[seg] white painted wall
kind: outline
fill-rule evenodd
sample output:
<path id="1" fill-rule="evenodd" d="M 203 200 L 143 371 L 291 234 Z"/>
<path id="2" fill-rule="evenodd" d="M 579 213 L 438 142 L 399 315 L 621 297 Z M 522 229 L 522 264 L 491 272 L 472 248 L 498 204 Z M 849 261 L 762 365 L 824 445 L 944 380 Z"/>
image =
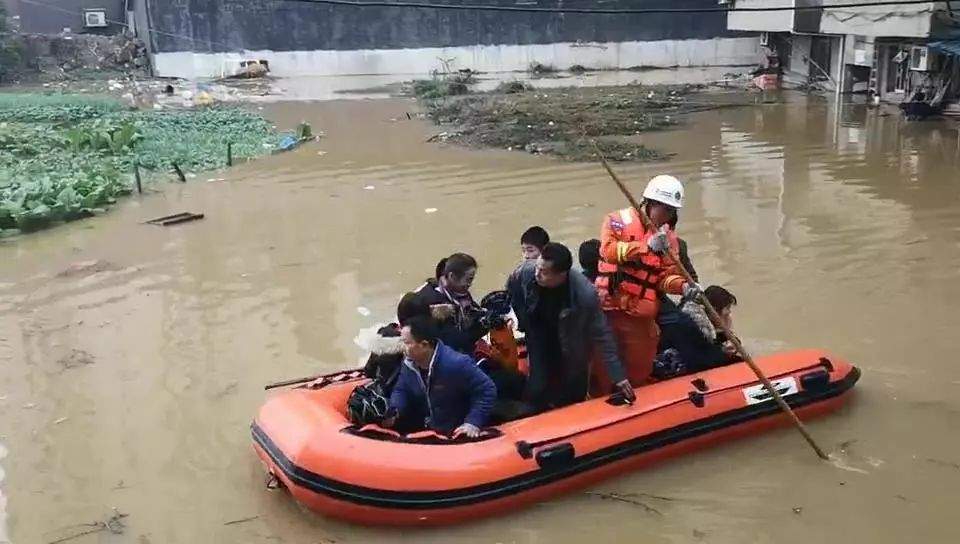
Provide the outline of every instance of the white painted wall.
<path id="1" fill-rule="evenodd" d="M 728 29 L 734 30 L 778 32 L 788 32 L 792 30 L 793 22 L 793 11 L 776 11 L 774 12 L 732 12 L 728 14 Z M 794 0 L 736 0 L 734 8 L 777 7 L 790 7 L 794 6 Z"/>
<path id="2" fill-rule="evenodd" d="M 760 53 L 758 37 L 722 38 L 704 40 L 668 40 L 644 42 L 596 43 L 561 43 L 541 45 L 512 45 L 435 48 L 336 51 L 294 51 L 290 52 L 254 51 L 209 54 L 188 52 L 157 53 L 154 57 L 154 65 L 157 76 L 186 78 L 215 77 L 237 73 L 241 59 L 262 59 L 269 61 L 272 74 L 278 76 L 384 74 L 425 74 L 440 67 L 439 59 L 453 59 L 452 66 L 487 72 L 524 71 L 534 61 L 564 69 L 576 64 L 593 68 L 672 67 L 751 65 L 755 63 Z"/>
<path id="3" fill-rule="evenodd" d="M 930 35 L 932 16 L 935 9 L 935 2 L 919 4 L 888 6 L 867 6 L 852 8 L 825 9 L 821 21 L 821 32 L 831 34 L 846 34 L 877 37 L 926 37 Z M 823 0 L 823 5 L 851 3 L 858 0 Z M 867 2 L 872 0 L 861 0 Z"/>

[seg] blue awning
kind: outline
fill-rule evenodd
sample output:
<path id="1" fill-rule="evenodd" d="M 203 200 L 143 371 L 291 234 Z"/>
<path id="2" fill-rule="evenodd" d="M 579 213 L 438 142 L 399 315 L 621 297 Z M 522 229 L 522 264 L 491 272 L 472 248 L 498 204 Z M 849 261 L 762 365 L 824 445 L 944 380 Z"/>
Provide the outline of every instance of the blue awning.
<path id="1" fill-rule="evenodd" d="M 953 40 L 942 40 L 928 43 L 927 46 L 931 49 L 938 52 L 946 54 L 960 56 L 960 39 L 955 39 Z"/>

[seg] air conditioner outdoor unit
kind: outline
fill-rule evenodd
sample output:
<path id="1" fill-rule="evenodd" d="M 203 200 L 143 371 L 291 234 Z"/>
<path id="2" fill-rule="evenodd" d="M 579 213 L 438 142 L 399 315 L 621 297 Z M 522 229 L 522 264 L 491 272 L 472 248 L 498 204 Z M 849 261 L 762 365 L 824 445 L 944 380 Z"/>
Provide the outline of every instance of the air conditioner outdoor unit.
<path id="1" fill-rule="evenodd" d="M 770 44 L 770 34 L 767 32 L 762 32 L 761 31 L 759 40 L 761 46 L 769 46 Z"/>
<path id="2" fill-rule="evenodd" d="M 717 3 L 720 5 L 727 5 L 732 6 L 734 2 L 734 0 L 717 0 Z"/>
<path id="3" fill-rule="evenodd" d="M 910 51 L 909 66 L 911 70 L 918 71 L 930 71 L 935 70 L 935 59 L 926 46 L 913 46 Z"/>
<path id="4" fill-rule="evenodd" d="M 106 18 L 106 9 L 88 9 L 83 12 L 84 27 L 89 28 L 98 28 L 107 27 L 108 25 Z"/>

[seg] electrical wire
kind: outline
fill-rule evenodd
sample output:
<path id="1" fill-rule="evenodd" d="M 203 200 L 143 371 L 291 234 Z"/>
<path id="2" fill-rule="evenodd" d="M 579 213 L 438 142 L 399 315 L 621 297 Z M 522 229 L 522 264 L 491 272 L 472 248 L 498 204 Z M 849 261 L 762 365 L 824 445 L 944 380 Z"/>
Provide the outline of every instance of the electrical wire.
<path id="1" fill-rule="evenodd" d="M 805 6 L 772 6 L 739 8 L 733 7 L 691 8 L 589 8 L 514 6 L 467 4 L 439 4 L 427 2 L 395 2 L 380 0 L 367 1 L 349 0 L 277 0 L 282 2 L 363 7 L 419 8 L 424 9 L 452 10 L 491 11 L 590 14 L 679 14 L 768 12 L 825 10 L 882 6 L 896 6 L 929 4 L 929 0 L 878 0 L 867 2 L 852 2 L 827 5 Z"/>

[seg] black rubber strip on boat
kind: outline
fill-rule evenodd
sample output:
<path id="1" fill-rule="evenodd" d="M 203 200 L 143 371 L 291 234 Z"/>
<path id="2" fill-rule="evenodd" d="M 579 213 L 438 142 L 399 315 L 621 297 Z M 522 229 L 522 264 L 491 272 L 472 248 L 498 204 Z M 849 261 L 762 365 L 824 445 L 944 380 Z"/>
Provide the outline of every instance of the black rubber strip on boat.
<path id="1" fill-rule="evenodd" d="M 495 482 L 459 489 L 435 491 L 401 491 L 381 490 L 337 481 L 317 474 L 294 464 L 254 422 L 251 427 L 254 440 L 293 483 L 305 489 L 338 500 L 368 506 L 390 509 L 439 509 L 466 506 L 493 500 L 529 490 L 639 454 L 778 413 L 780 409 L 774 402 L 763 402 L 633 439 L 576 458 L 568 465 L 553 469 L 540 469 Z M 840 395 L 852 388 L 860 376 L 860 370 L 854 366 L 845 377 L 818 391 L 803 391 L 785 398 L 788 404 L 795 408 L 811 405 Z"/>

